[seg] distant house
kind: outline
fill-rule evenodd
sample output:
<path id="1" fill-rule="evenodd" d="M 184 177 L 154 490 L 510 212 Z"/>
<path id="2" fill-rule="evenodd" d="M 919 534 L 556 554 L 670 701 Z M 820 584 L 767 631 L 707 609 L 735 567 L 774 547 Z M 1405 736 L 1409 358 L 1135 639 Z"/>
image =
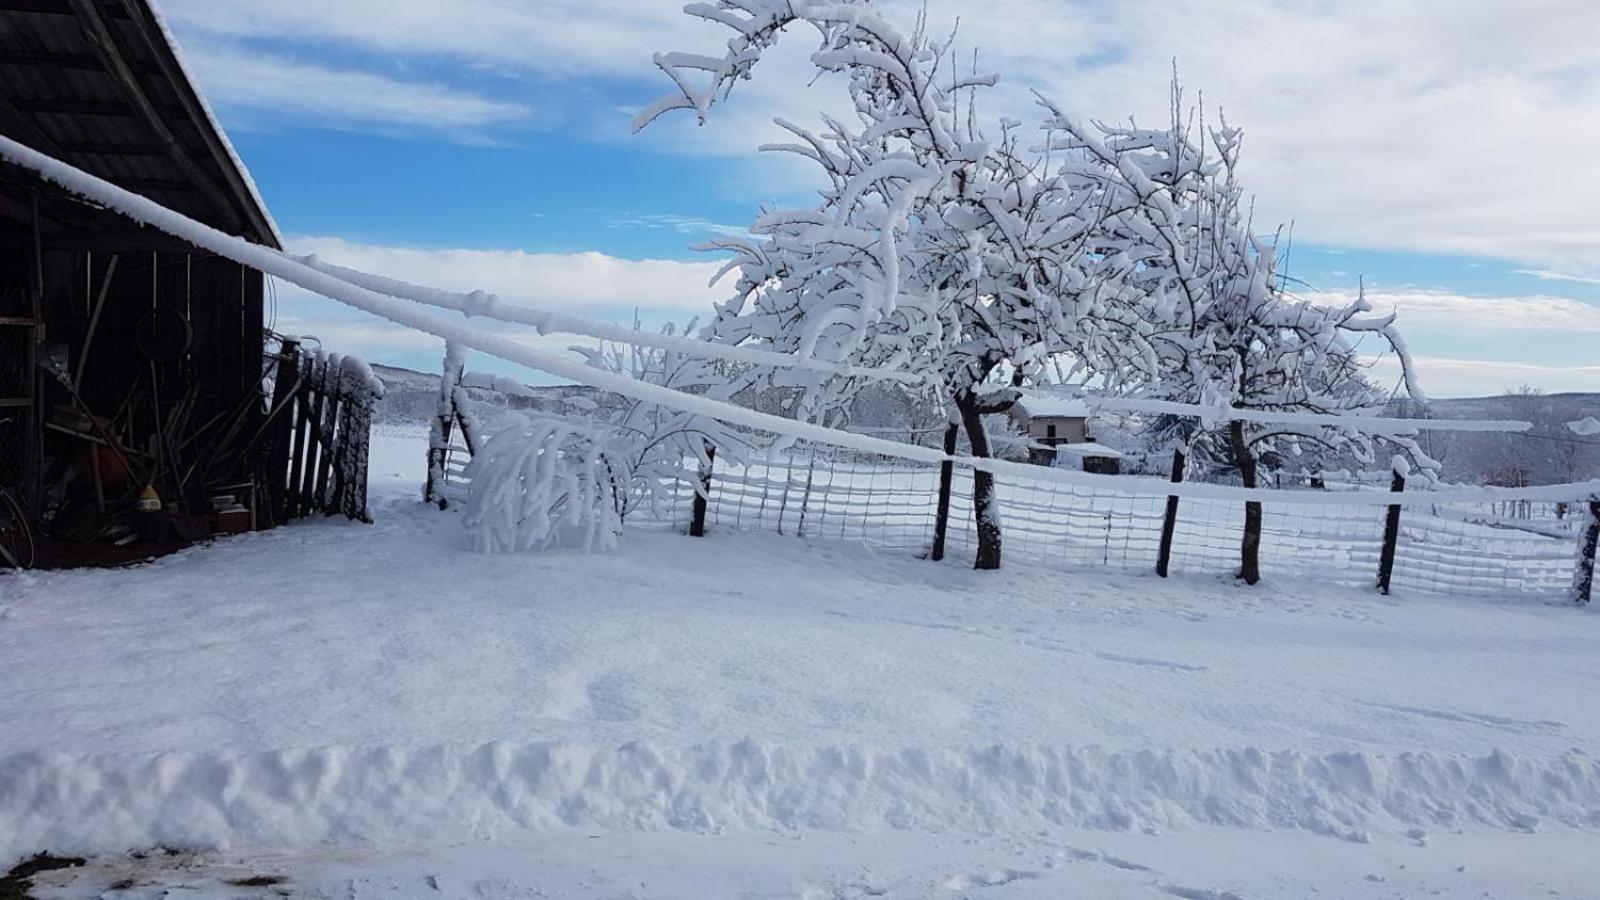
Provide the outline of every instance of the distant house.
<path id="1" fill-rule="evenodd" d="M 1117 474 L 1120 468 L 1121 452 L 1092 440 L 1088 427 L 1091 410 L 1088 404 L 1078 399 L 1038 391 L 1025 391 L 1010 412 L 1013 419 L 1024 429 L 1032 442 L 1041 446 L 1030 448 L 1029 461 L 1035 465 L 1064 466 L 1083 471 L 1104 474 Z"/>

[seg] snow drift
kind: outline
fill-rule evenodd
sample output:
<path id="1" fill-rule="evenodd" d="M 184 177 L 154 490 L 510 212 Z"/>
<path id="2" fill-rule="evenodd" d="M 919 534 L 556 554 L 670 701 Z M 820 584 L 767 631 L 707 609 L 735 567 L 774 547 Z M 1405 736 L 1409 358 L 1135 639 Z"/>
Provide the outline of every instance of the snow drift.
<path id="1" fill-rule="evenodd" d="M 1125 751 L 999 745 L 966 749 L 877 749 L 851 745 L 792 747 L 747 740 L 671 749 L 636 742 L 605 749 L 567 744 L 341 748 L 253 753 L 169 754 L 142 758 L 24 753 L 0 759 L 0 864 L 37 851 L 90 854 L 154 847 L 206 849 L 240 845 L 291 848 L 316 844 L 492 839 L 518 830 L 585 827 L 621 830 L 814 830 L 1018 833 L 1054 826 L 1111 830 L 1181 829 L 1205 824 L 1252 829 L 1296 829 L 1362 842 L 1370 829 L 1463 828 L 1530 830 L 1542 823 L 1575 828 L 1600 828 L 1600 762 L 1576 750 L 1558 757 L 1520 758 L 1500 751 L 1480 757 L 1411 753 L 1394 754 L 1271 752 L 1253 748 L 1205 751 Z"/>

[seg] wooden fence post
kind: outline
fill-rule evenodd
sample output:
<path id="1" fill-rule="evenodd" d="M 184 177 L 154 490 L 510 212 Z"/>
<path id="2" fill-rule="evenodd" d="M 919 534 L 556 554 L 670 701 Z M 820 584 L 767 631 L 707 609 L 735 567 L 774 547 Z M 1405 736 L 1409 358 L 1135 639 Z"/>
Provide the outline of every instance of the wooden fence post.
<path id="1" fill-rule="evenodd" d="M 809 459 L 806 482 L 803 495 L 797 532 L 797 536 L 802 538 L 806 537 L 806 521 L 810 498 L 812 493 L 815 468 L 815 450 L 813 450 Z"/>
<path id="2" fill-rule="evenodd" d="M 323 402 L 320 417 L 320 425 L 324 450 L 319 456 L 316 476 L 313 491 L 323 512 L 331 513 L 337 510 L 336 500 L 331 492 L 337 478 L 335 467 L 339 457 L 339 443 L 343 438 L 339 431 L 340 403 L 339 394 L 342 382 L 342 367 L 325 366 L 321 383 Z"/>
<path id="3" fill-rule="evenodd" d="M 302 410 L 309 423 L 310 439 L 307 445 L 307 455 L 301 468 L 302 480 L 299 487 L 301 504 L 309 511 L 326 512 L 325 504 L 315 488 L 317 471 L 328 449 L 324 441 L 323 416 L 326 388 L 327 363 L 325 359 L 315 363 L 308 390 L 310 401 Z"/>
<path id="4" fill-rule="evenodd" d="M 302 490 L 303 475 L 308 451 L 308 443 L 314 440 L 310 435 L 309 400 L 315 395 L 321 364 L 313 357 L 308 356 L 303 360 L 304 366 L 302 383 L 286 413 L 294 419 L 291 447 L 292 453 L 286 491 L 286 514 L 288 518 L 295 519 L 307 516 L 315 506 Z"/>
<path id="5" fill-rule="evenodd" d="M 281 342 L 280 357 L 274 378 L 274 387 L 271 411 L 278 417 L 269 423 L 270 437 L 266 466 L 270 522 L 274 526 L 285 524 L 288 520 L 287 496 L 292 417 L 287 408 L 294 400 L 300 378 L 300 346 L 298 342 L 286 339 Z"/>
<path id="6" fill-rule="evenodd" d="M 703 537 L 705 533 L 705 522 L 709 495 L 711 488 L 715 457 L 715 446 L 706 445 L 706 462 L 700 466 L 698 474 L 700 483 L 693 502 L 690 535 L 696 537 Z"/>
<path id="7" fill-rule="evenodd" d="M 1168 577 L 1172 550 L 1179 507 L 1179 497 L 1175 495 L 1168 495 L 1161 536 L 1156 570 L 1158 575 L 1164 578 Z M 1170 483 L 1177 484 L 1182 483 L 1185 475 L 1186 459 L 1181 449 L 1174 449 Z"/>
<path id="8" fill-rule="evenodd" d="M 1593 498 L 1588 503 L 1588 521 L 1581 542 L 1578 568 L 1574 583 L 1574 599 L 1577 604 L 1584 605 L 1592 601 L 1596 570 L 1597 547 L 1600 547 L 1600 498 Z"/>
<path id="9" fill-rule="evenodd" d="M 1401 511 L 1402 507 L 1396 504 L 1388 507 L 1387 512 L 1383 544 L 1380 560 L 1380 569 L 1378 579 L 1378 588 L 1382 594 L 1388 595 L 1390 591 L 1399 535 Z M 1397 468 L 1393 475 L 1391 491 L 1397 493 L 1404 492 L 1406 480 L 1404 475 Z"/>
<path id="10" fill-rule="evenodd" d="M 449 449 L 454 425 L 459 416 L 455 394 L 464 374 L 464 362 L 460 351 L 454 343 L 447 344 L 440 384 L 440 391 L 430 432 L 430 445 L 428 453 L 428 473 L 424 488 L 424 500 L 442 510 L 448 507 L 448 500 L 442 491 L 447 480 L 445 469 L 449 459 Z M 469 454 L 474 450 L 469 444 Z"/>
<path id="11" fill-rule="evenodd" d="M 940 464 L 940 476 L 931 557 L 934 562 L 944 559 L 948 528 L 953 478 L 953 463 L 947 459 Z M 955 455 L 959 427 L 954 421 L 947 425 L 944 437 L 944 452 L 947 457 Z"/>
<path id="12" fill-rule="evenodd" d="M 368 482 L 369 476 L 371 420 L 375 399 L 370 385 L 361 385 L 361 396 L 353 403 L 356 413 L 353 433 L 348 437 L 354 441 L 353 453 L 354 473 L 354 513 L 351 518 L 370 525 L 373 521 L 368 504 Z"/>

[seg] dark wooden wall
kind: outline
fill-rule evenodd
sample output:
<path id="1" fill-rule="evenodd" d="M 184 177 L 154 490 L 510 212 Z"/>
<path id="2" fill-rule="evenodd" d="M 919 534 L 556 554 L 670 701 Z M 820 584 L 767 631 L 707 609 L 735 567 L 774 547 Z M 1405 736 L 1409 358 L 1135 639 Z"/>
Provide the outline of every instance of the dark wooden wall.
<path id="1" fill-rule="evenodd" d="M 131 396 L 150 407 L 135 417 L 128 434 L 134 446 L 149 440 L 155 431 L 155 399 L 158 395 L 163 416 L 195 390 L 191 420 L 195 426 L 234 412 L 259 392 L 262 372 L 264 295 L 262 275 L 225 259 L 177 244 L 167 249 L 94 250 L 55 246 L 46 238 L 41 254 L 44 290 L 42 304 L 46 346 L 66 343 L 70 374 L 83 373 L 79 395 L 92 414 L 110 418 L 126 407 Z M 0 316 L 30 314 L 34 266 L 31 229 L 0 222 Z M 157 306 L 177 312 L 189 322 L 194 338 L 184 358 L 154 364 L 140 352 L 135 335 L 141 322 Z M 40 381 L 47 406 L 71 403 L 67 392 L 47 378 Z M 92 338 L 89 327 L 103 287 L 106 297 Z M 115 272 L 106 280 L 114 257 Z"/>

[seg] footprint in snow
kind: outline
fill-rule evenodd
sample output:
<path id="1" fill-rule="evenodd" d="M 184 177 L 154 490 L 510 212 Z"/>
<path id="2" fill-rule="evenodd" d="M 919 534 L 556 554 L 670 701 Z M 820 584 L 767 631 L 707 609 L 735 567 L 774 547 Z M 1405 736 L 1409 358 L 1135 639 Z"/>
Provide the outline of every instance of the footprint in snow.
<path id="1" fill-rule="evenodd" d="M 1196 888 L 1174 885 L 1161 885 L 1162 891 L 1181 900 L 1244 900 L 1238 895 L 1231 892 L 1210 889 Z"/>
<path id="2" fill-rule="evenodd" d="M 1038 872 L 1005 868 L 953 875 L 943 884 L 946 889 L 957 892 L 967 891 L 977 888 L 994 888 L 1020 881 L 1037 879 L 1043 876 Z"/>

